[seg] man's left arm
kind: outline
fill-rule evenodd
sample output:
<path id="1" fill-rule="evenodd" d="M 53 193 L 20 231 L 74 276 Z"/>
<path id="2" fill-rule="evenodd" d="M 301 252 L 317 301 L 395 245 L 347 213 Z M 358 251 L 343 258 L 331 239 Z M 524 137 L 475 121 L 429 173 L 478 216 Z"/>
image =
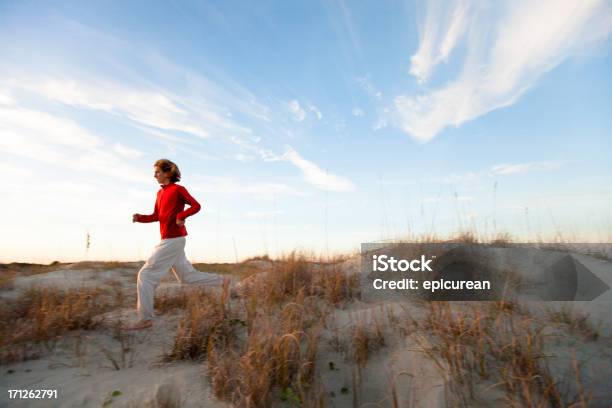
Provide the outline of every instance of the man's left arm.
<path id="1" fill-rule="evenodd" d="M 177 220 L 183 221 L 188 217 L 195 214 L 200 211 L 201 207 L 197 200 L 190 195 L 186 188 L 180 186 L 178 190 L 180 196 L 189 207 L 183 211 L 177 214 Z"/>

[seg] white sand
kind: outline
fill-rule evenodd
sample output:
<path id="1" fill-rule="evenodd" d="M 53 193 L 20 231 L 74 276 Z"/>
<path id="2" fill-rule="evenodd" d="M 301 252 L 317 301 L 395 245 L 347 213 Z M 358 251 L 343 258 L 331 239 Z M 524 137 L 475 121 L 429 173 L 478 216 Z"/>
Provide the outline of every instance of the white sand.
<path id="1" fill-rule="evenodd" d="M 172 313 L 156 318 L 155 329 L 125 334 L 123 344 L 129 343 L 129 351 L 122 352 L 122 343 L 112 336 L 117 322 L 136 318 L 135 310 L 128 308 L 105 315 L 106 327 L 92 332 L 71 333 L 64 338 L 55 350 L 39 359 L 0 367 L 1 407 L 100 407 L 105 403 L 111 407 L 151 407 L 169 402 L 182 407 L 220 407 L 229 405 L 215 400 L 205 374 L 205 364 L 184 362 L 168 364 L 161 363 L 161 355 L 171 347 L 180 314 Z M 343 309 L 335 309 L 323 333 L 317 360 L 317 377 L 322 380 L 329 407 L 352 407 L 354 398 L 361 404 L 370 403 L 385 407 L 391 406 L 391 391 L 394 384 L 399 407 L 444 407 L 449 396 L 445 375 L 420 349 L 414 341 L 401 338 L 393 326 L 386 329 L 386 345 L 372 352 L 361 372 L 361 379 L 355 396 L 354 382 L 359 380 L 359 373 L 346 356 L 346 348 L 350 347 L 348 331 L 355 322 L 365 319 L 382 319 L 387 310 L 406 308 L 417 318 L 423 313 L 422 307 L 399 294 L 395 297 L 383 296 L 372 288 L 367 278 L 360 274 L 360 259 L 357 255 L 342 264 L 347 271 L 361 275 L 362 300 L 353 302 Z M 612 378 L 612 341 L 609 336 L 612 325 L 612 291 L 594 302 L 563 302 L 571 307 L 587 312 L 594 323 L 600 323 L 602 338 L 589 343 L 576 337 L 573 350 L 552 341 L 547 349 L 556 359 L 554 364 L 560 372 L 569 370 L 571 353 L 576 350 L 579 358 L 590 359 L 585 366 L 585 386 L 593 388 L 597 401 L 593 406 L 603 406 L 612 400 L 612 394 L 607 386 Z M 81 269 L 71 270 L 66 268 L 42 274 L 16 278 L 12 289 L 0 291 L 0 297 L 13 298 L 24 288 L 40 285 L 65 288 L 80 287 L 112 287 L 114 281 L 128 293 L 134 294 L 137 267 L 106 270 Z M 8 400 L 7 389 L 58 389 L 58 400 Z M 480 397 L 478 406 L 503 406 L 503 396 L 500 390 L 487 388 L 492 384 L 484 383 L 476 386 Z M 599 259 L 582 255 L 580 261 L 597 272 L 597 276 L 611 284 L 612 276 L 606 272 L 609 265 Z M 181 286 L 171 282 L 161 283 L 159 290 L 175 290 Z M 344 348 L 338 351 L 331 342 L 337 332 Z M 258 261 L 264 266 L 269 266 L 269 261 Z M 112 397 L 113 391 L 119 391 L 120 395 Z M 114 366 L 112 359 L 119 365 L 118 371 Z"/>
<path id="2" fill-rule="evenodd" d="M 121 322 L 137 319 L 135 309 L 131 308 L 98 316 L 106 322 L 100 330 L 71 333 L 63 338 L 52 352 L 37 360 L 2 366 L 0 378 L 0 407 L 100 407 L 106 402 L 109 407 L 151 407 L 168 403 L 183 407 L 222 407 L 228 405 L 215 399 L 205 377 L 203 364 L 185 362 L 169 364 L 162 362 L 161 355 L 171 347 L 179 316 L 175 313 L 156 318 L 155 329 L 124 333 L 124 344 L 129 343 L 129 350 L 122 353 L 122 343 L 113 337 L 116 332 L 115 326 Z M 15 278 L 12 290 L 0 292 L 0 296 L 6 299 L 14 298 L 23 290 L 29 287 L 55 287 L 64 289 L 87 287 L 109 287 L 115 281 L 125 290 L 135 293 L 135 279 L 138 269 L 124 268 L 109 270 L 79 269 L 64 269 L 41 274 Z M 9 400 L 7 389 L 57 389 L 59 394 L 57 400 Z M 181 285 L 170 282 L 160 284 L 158 291 L 174 290 Z M 112 398 L 113 391 L 118 391 L 122 394 Z M 119 366 L 118 371 L 111 359 Z"/>

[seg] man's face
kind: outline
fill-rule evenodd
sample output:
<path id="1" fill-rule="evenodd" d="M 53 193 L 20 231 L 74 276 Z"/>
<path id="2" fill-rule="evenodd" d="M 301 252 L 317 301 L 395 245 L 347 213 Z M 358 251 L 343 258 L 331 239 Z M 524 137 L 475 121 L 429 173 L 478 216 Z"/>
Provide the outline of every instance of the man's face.
<path id="1" fill-rule="evenodd" d="M 169 177 L 168 173 L 164 172 L 158 167 L 154 167 L 154 176 L 158 183 L 163 184 L 164 184 L 169 181 L 170 177 Z"/>

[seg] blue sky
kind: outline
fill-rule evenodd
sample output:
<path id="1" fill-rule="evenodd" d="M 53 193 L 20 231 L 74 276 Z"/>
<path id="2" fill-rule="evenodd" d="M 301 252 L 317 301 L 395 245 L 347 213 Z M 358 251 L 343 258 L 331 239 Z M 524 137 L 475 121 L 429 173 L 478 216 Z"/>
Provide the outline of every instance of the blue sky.
<path id="1" fill-rule="evenodd" d="M 184 184 L 203 205 L 203 212 L 188 220 L 188 255 L 195 260 L 230 260 L 266 252 L 275 255 L 298 248 L 321 254 L 357 251 L 360 242 L 435 233 L 442 237 L 467 228 L 485 239 L 506 231 L 519 240 L 611 241 L 612 235 L 611 187 L 612 71 L 611 47 L 612 5 L 606 1 L 418 2 L 355 2 L 333 1 L 283 2 L 0 2 L 0 168 L 5 177 L 1 212 L 6 216 L 0 241 L 0 261 L 37 261 L 93 259 L 144 259 L 159 238 L 157 225 L 131 224 L 131 213 L 150 213 L 157 188 L 150 165 L 163 156 L 180 164 Z M 86 232 L 93 238 L 89 251 L 85 251 Z"/>

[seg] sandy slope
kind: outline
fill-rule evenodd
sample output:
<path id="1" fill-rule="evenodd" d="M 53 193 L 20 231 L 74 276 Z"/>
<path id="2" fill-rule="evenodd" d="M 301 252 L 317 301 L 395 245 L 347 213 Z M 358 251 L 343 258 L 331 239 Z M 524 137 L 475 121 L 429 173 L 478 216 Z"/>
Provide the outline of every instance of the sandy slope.
<path id="1" fill-rule="evenodd" d="M 117 327 L 121 322 L 137 318 L 132 308 L 99 316 L 105 322 L 103 328 L 97 331 L 72 333 L 62 339 L 54 350 L 37 360 L 2 366 L 0 407 L 99 407 L 103 405 L 117 407 L 168 406 L 200 407 L 204 406 L 219 407 L 228 405 L 214 399 L 204 375 L 204 365 L 195 363 L 162 363 L 162 355 L 171 345 L 179 316 L 173 313 L 157 317 L 154 329 L 125 334 L 119 340 Z M 1 297 L 12 299 L 21 291 L 31 286 L 50 286 L 63 288 L 96 287 L 106 287 L 118 283 L 127 293 L 134 293 L 136 269 L 122 268 L 110 270 L 78 269 L 65 269 L 14 279 L 13 290 L 0 292 Z M 57 389 L 59 394 L 57 400 L 9 400 L 7 389 Z M 173 283 L 162 283 L 158 290 L 170 290 L 177 285 Z M 127 303 L 133 304 L 133 296 Z"/>
<path id="2" fill-rule="evenodd" d="M 215 400 L 205 375 L 205 365 L 200 363 L 163 363 L 161 357 L 171 345 L 180 314 L 172 313 L 157 317 L 155 329 L 118 336 L 116 326 L 122 321 L 136 318 L 132 308 L 102 315 L 106 323 L 102 329 L 92 332 L 73 333 L 65 337 L 54 351 L 37 360 L 2 366 L 0 380 L 0 407 L 87 407 L 92 406 L 131 407 L 156 406 L 217 407 L 228 405 Z M 400 311 L 406 307 L 416 319 L 424 312 L 422 306 L 399 294 L 390 296 L 373 290 L 367 277 L 360 274 L 362 293 L 361 299 L 335 310 L 324 329 L 317 359 L 317 375 L 322 381 L 329 407 L 350 407 L 354 404 L 376 404 L 383 407 L 392 405 L 391 399 L 394 392 L 400 407 L 444 407 L 449 398 L 444 373 L 428 359 L 414 342 L 401 336 L 392 326 L 386 328 L 385 345 L 374 351 L 362 368 L 358 370 L 347 357 L 346 351 L 349 346 L 347 330 L 360 321 L 371 322 L 381 319 L 390 311 Z M 612 325 L 611 301 L 612 292 L 595 302 L 571 302 L 570 306 L 587 311 L 591 319 L 601 325 L 602 337 L 596 342 L 585 342 L 579 338 L 574 339 L 574 348 L 566 344 L 551 342 L 548 351 L 558 357 L 555 364 L 559 371 L 569 370 L 570 353 L 577 350 L 580 357 L 591 361 L 584 367 L 586 385 L 592 386 L 596 398 L 594 406 L 605 406 L 612 398 L 608 385 L 612 376 L 612 345 L 610 337 Z M 15 279 L 12 288 L 0 292 L 0 297 L 12 299 L 22 290 L 33 285 L 69 287 L 121 287 L 129 295 L 128 304 L 134 300 L 136 270 L 132 266 L 109 270 L 64 268 L 54 271 Z M 9 401 L 6 389 L 58 389 L 59 400 L 29 401 Z M 503 402 L 503 394 L 484 382 L 479 387 L 478 406 L 500 406 Z M 608 283 L 612 283 L 608 262 L 579 254 L 581 261 L 594 269 Z M 354 256 L 342 265 L 350 273 L 360 273 L 359 258 Z M 171 282 L 161 283 L 159 290 L 173 290 L 178 286 Z"/>

